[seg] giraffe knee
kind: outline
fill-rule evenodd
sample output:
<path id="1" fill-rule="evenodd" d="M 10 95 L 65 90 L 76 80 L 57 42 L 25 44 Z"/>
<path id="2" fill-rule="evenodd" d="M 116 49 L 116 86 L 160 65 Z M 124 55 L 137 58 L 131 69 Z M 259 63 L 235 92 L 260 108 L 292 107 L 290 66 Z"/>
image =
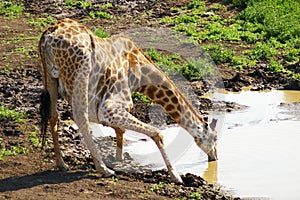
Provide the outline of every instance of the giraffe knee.
<path id="1" fill-rule="evenodd" d="M 151 137 L 155 142 L 157 144 L 164 144 L 164 138 L 162 134 L 160 133 L 159 133 L 156 135 Z"/>

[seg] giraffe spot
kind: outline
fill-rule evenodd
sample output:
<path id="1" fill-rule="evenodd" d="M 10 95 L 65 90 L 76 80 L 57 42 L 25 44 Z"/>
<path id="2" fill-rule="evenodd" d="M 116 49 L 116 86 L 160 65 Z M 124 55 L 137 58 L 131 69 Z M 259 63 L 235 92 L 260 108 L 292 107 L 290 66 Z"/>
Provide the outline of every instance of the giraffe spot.
<path id="1" fill-rule="evenodd" d="M 155 71 L 154 73 L 151 74 L 150 72 L 149 78 L 150 78 L 152 82 L 157 83 L 161 83 L 163 81 L 163 77 L 159 74 L 158 75 Z"/>
<path id="2" fill-rule="evenodd" d="M 150 69 L 146 67 L 143 67 L 142 66 L 141 71 L 143 75 L 148 75 L 146 74 L 150 73 Z"/>
<path id="3" fill-rule="evenodd" d="M 169 104 L 164 108 L 168 111 L 175 109 L 175 108 L 172 104 Z"/>
<path id="4" fill-rule="evenodd" d="M 174 112 L 170 112 L 169 114 L 174 120 L 178 122 L 178 120 L 177 120 L 180 116 L 180 114 L 176 111 Z"/>
<path id="5" fill-rule="evenodd" d="M 170 90 L 167 90 L 166 93 L 167 96 L 172 96 L 173 94 L 174 93 Z"/>
<path id="6" fill-rule="evenodd" d="M 171 99 L 172 103 L 177 104 L 178 104 L 178 100 L 176 96 L 173 96 Z"/>
<path id="7" fill-rule="evenodd" d="M 162 99 L 164 100 L 163 101 L 167 103 L 169 102 L 169 98 L 167 97 L 166 97 Z"/>
<path id="8" fill-rule="evenodd" d="M 75 53 L 74 52 L 73 48 L 68 48 L 68 52 L 69 56 L 71 56 Z"/>
<path id="9" fill-rule="evenodd" d="M 165 103 L 163 100 L 157 99 L 159 100 L 155 100 L 155 104 L 156 103 L 164 107 Z"/>
<path id="10" fill-rule="evenodd" d="M 156 94 L 156 98 L 160 99 L 161 98 L 165 95 L 163 91 L 161 90 L 159 90 Z"/>

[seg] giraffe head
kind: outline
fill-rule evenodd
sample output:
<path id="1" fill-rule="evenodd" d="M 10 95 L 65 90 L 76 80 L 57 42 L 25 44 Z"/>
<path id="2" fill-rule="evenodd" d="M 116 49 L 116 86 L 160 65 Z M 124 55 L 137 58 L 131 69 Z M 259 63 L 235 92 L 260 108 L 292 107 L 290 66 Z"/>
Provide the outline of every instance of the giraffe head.
<path id="1" fill-rule="evenodd" d="M 217 156 L 216 139 L 217 141 L 217 133 L 215 129 L 216 128 L 217 120 L 215 119 L 214 118 L 210 124 L 209 124 L 206 119 L 202 128 L 201 126 L 202 131 L 198 131 L 198 133 L 195 137 L 194 135 L 194 139 L 196 143 L 208 156 L 208 161 L 214 161 L 218 159 Z"/>

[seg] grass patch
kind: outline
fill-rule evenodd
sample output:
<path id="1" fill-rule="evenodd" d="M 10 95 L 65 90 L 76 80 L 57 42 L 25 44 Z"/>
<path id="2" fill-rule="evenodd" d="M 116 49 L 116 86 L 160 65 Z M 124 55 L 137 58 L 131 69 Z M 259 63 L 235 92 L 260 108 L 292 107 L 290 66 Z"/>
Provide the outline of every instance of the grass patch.
<path id="1" fill-rule="evenodd" d="M 174 9 L 179 15 L 166 17 L 160 20 L 160 23 L 164 24 L 188 36 L 197 43 L 209 43 L 203 47 L 210 55 L 216 64 L 223 64 L 235 67 L 239 70 L 242 70 L 244 66 L 252 66 L 259 62 L 267 62 L 272 70 L 277 71 L 282 71 L 282 63 L 293 64 L 299 63 L 300 53 L 300 1 L 296 0 L 289 0 L 285 1 L 281 0 L 228 0 L 229 6 L 216 3 L 208 9 L 205 5 L 205 2 L 200 0 L 193 0 L 183 7 Z M 242 51 L 241 48 L 231 49 L 226 48 L 221 44 L 227 44 L 228 42 L 242 44 L 247 50 Z M 229 13 L 231 17 L 223 17 L 223 13 Z M 236 11 L 231 9 L 236 7 Z"/>
<path id="2" fill-rule="evenodd" d="M 274 37 L 278 40 L 283 43 L 291 39 L 300 37 L 300 0 L 261 0 L 259 1 L 255 0 L 251 0 L 247 3 L 247 7 L 239 14 L 239 18 L 249 22 L 261 24 L 263 25 L 261 31 L 266 32 L 266 37 L 269 38 Z"/>
<path id="3" fill-rule="evenodd" d="M 201 80 L 206 76 L 212 75 L 214 73 L 214 69 L 212 64 L 211 62 L 204 59 L 190 59 L 186 60 L 181 57 L 181 56 L 176 54 L 166 55 L 160 52 L 159 52 L 155 49 L 152 48 L 145 52 L 167 75 L 179 74 L 177 73 L 182 74 L 185 78 L 191 81 L 196 80 Z"/>
<path id="4" fill-rule="evenodd" d="M 14 4 L 13 2 L 9 1 L 5 1 L 0 3 L 0 15 L 3 15 L 9 17 L 16 17 L 22 14 L 23 8 L 21 5 Z"/>
<path id="5" fill-rule="evenodd" d="M 112 15 L 107 12 L 99 11 L 90 11 L 89 14 L 90 17 L 93 18 L 108 19 L 112 19 L 113 17 Z"/>
<path id="6" fill-rule="evenodd" d="M 26 118 L 26 113 L 24 112 L 20 112 L 13 109 L 10 109 L 0 104 L 0 120 L 10 120 L 18 122 L 25 122 Z"/>
<path id="7" fill-rule="evenodd" d="M 111 3 L 107 3 L 103 5 L 100 7 L 103 9 L 109 9 L 113 8 L 113 4 Z"/>
<path id="8" fill-rule="evenodd" d="M 43 29 L 57 22 L 57 20 L 53 18 L 49 15 L 44 14 L 43 16 L 45 17 L 37 18 L 38 19 L 31 18 L 28 23 L 35 26 L 40 28 Z"/>
<path id="9" fill-rule="evenodd" d="M 64 3 L 64 5 L 68 8 L 76 7 L 77 8 L 92 8 L 92 2 L 87 1 L 83 0 L 65 0 Z"/>
<path id="10" fill-rule="evenodd" d="M 215 44 L 211 45 L 207 45 L 203 46 L 204 50 L 206 50 L 209 54 L 216 64 L 229 63 L 231 63 L 233 58 L 235 54 L 235 52 L 234 51 L 229 49 L 225 47 L 221 44 Z"/>
<path id="11" fill-rule="evenodd" d="M 40 147 L 42 146 L 42 142 L 40 141 L 39 134 L 39 129 L 36 125 L 34 128 L 34 131 L 30 132 L 28 138 L 28 139 L 30 143 L 33 147 Z"/>
<path id="12" fill-rule="evenodd" d="M 110 34 L 103 29 L 104 28 L 100 27 L 94 31 L 95 35 L 96 35 L 101 38 L 106 38 L 110 37 Z"/>

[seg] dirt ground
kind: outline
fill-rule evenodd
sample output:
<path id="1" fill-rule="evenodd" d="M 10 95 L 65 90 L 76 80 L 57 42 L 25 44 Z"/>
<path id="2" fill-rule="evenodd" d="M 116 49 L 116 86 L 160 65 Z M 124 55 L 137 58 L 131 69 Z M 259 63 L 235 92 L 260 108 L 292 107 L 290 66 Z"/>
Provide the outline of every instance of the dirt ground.
<path id="1" fill-rule="evenodd" d="M 60 1 L 45 0 L 34 3 L 30 1 L 23 1 L 26 13 L 31 15 L 22 15 L 15 18 L 0 17 L 0 104 L 27 113 L 27 122 L 17 122 L 5 119 L 0 119 L 0 137 L 5 148 L 9 149 L 13 146 L 24 147 L 28 149 L 27 153 L 10 156 L 5 156 L 3 161 L 0 161 L 0 199 L 133 199 L 198 199 L 197 194 L 201 194 L 203 199 L 239 199 L 222 190 L 216 185 L 207 184 L 202 178 L 189 174 L 182 176 L 185 184 L 177 185 L 171 183 L 167 171 L 149 172 L 144 172 L 136 174 L 119 172 L 119 178 L 102 178 L 95 172 L 92 160 L 82 144 L 76 130 L 67 123 L 71 118 L 71 108 L 61 99 L 58 107 L 60 114 L 59 130 L 61 134 L 60 141 L 64 155 L 64 159 L 70 167 L 70 171 L 64 172 L 54 170 L 53 160 L 54 158 L 52 142 L 48 134 L 48 147 L 43 150 L 29 142 L 30 134 L 38 131 L 40 119 L 39 114 L 39 98 L 42 88 L 41 77 L 38 71 L 39 62 L 37 55 L 38 36 L 44 28 L 38 27 L 29 23 L 31 18 L 45 17 L 44 12 L 55 18 L 71 17 L 81 21 L 92 29 L 101 26 L 112 35 L 128 29 L 147 26 L 159 28 L 158 19 L 167 16 L 176 15 L 175 11 L 170 10 L 171 7 L 179 7 L 186 4 L 187 0 L 167 1 L 162 2 L 152 1 L 119 1 L 120 7 L 109 9 L 110 13 L 117 17 L 110 19 L 87 20 L 87 14 L 86 10 L 63 7 Z M 284 75 L 271 72 L 265 65 L 261 64 L 254 68 L 245 68 L 242 72 L 238 72 L 231 68 L 218 66 L 223 78 L 225 87 L 229 90 L 239 91 L 243 86 L 254 85 L 257 89 L 276 88 L 294 88 L 299 86 Z M 138 102 L 132 114 L 147 122 L 147 110 L 149 105 Z M 242 108 L 230 103 L 224 103 L 216 108 L 226 112 Z M 198 99 L 202 103 L 201 112 L 205 112 L 211 109 L 212 103 L 204 99 Z M 204 93 L 205 89 L 196 86 L 202 83 L 191 83 L 195 90 L 200 90 L 199 94 Z M 151 9 L 151 15 L 143 14 Z M 53 3 L 57 3 L 57 7 L 51 6 Z"/>

